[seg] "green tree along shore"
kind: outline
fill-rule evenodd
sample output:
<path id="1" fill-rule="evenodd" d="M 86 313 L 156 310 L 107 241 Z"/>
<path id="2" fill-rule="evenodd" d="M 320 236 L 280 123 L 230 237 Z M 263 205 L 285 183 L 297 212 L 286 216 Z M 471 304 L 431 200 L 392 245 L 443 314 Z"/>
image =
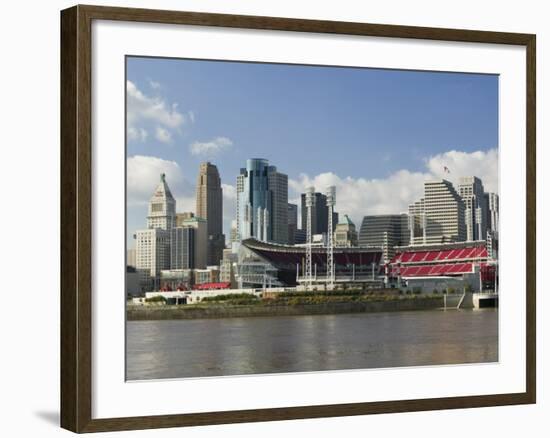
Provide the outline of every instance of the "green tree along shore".
<path id="1" fill-rule="evenodd" d="M 405 298 L 397 294 L 382 294 L 368 293 L 350 290 L 351 291 L 323 292 L 284 292 L 275 294 L 267 297 L 244 293 L 240 294 L 229 294 L 203 298 L 199 304 L 193 306 L 206 305 L 247 305 L 270 306 L 278 306 L 282 305 L 291 306 L 307 304 L 340 303 L 346 302 L 375 301 L 386 301 L 401 300 Z M 432 296 L 411 295 L 406 298 L 427 298 Z"/>
<path id="2" fill-rule="evenodd" d="M 386 311 L 415 310 L 431 309 L 443 307 L 443 296 L 438 294 L 431 295 L 401 294 L 393 290 L 383 291 L 341 290 L 329 292 L 286 292 L 274 294 L 267 293 L 260 296 L 246 293 L 238 294 L 223 294 L 211 297 L 205 297 L 199 303 L 186 305 L 167 305 L 161 300 L 156 300 L 144 306 L 128 305 L 127 310 L 127 320 L 138 320 L 179 319 L 214 318 L 258 316 L 281 316 L 350 313 Z"/>

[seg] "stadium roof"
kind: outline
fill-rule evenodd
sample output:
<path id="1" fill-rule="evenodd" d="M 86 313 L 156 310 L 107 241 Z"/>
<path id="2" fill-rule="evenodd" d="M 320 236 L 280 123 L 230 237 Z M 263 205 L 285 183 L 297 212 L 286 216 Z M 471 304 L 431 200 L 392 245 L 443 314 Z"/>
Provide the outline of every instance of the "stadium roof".
<path id="1" fill-rule="evenodd" d="M 303 264 L 306 256 L 306 247 L 300 246 L 285 245 L 258 241 L 255 239 L 245 239 L 241 244 L 278 268 L 283 268 L 294 267 L 298 264 Z M 382 250 L 379 248 L 367 247 L 335 247 L 333 252 L 336 265 L 343 265 L 370 266 L 372 263 L 379 264 L 382 257 Z M 312 263 L 322 267 L 326 265 L 327 261 L 327 256 L 326 247 L 312 246 Z"/>

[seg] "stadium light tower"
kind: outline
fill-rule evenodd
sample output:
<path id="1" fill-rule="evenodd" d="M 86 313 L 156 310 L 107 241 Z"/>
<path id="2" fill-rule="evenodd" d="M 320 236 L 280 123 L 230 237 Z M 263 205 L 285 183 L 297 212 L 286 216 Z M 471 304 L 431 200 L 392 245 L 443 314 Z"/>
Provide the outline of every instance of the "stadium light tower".
<path id="1" fill-rule="evenodd" d="M 306 239 L 306 271 L 305 275 L 307 283 L 311 288 L 313 280 L 312 263 L 312 209 L 315 204 L 315 187 L 307 187 L 305 195 L 307 214 Z"/>
<path id="2" fill-rule="evenodd" d="M 327 281 L 330 287 L 330 289 L 334 289 L 335 273 L 334 259 L 333 222 L 333 215 L 334 207 L 336 203 L 336 190 L 335 186 L 329 186 L 326 191 L 326 195 L 328 211 L 328 218 L 327 241 Z"/>

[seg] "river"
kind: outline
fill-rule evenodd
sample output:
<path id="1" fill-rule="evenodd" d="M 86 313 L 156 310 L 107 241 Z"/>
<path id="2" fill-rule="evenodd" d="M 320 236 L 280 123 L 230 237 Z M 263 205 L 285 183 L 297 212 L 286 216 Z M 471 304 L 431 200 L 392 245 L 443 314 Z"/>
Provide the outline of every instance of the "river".
<path id="1" fill-rule="evenodd" d="M 133 380 L 313 371 L 490 362 L 498 361 L 498 309 L 481 309 L 477 310 L 437 310 L 282 317 L 265 317 L 127 322 L 127 380 Z"/>

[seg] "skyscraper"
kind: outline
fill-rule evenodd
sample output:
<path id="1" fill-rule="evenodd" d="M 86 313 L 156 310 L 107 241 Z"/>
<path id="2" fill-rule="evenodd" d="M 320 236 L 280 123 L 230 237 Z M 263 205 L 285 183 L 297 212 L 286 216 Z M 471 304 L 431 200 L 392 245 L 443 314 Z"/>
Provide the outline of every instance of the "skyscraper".
<path id="1" fill-rule="evenodd" d="M 191 269 L 195 268 L 195 229 L 192 227 L 175 227 L 170 230 L 170 270 Z"/>
<path id="2" fill-rule="evenodd" d="M 314 193 L 315 199 L 315 203 L 312 209 L 312 234 L 322 234 L 328 232 L 328 212 L 327 199 L 326 195 L 318 192 Z M 306 216 L 304 212 L 306 211 L 305 194 L 301 193 L 301 207 L 302 215 L 301 222 L 303 231 L 306 229 Z M 334 231 L 338 222 L 338 213 L 334 211 L 333 216 L 333 231 Z"/>
<path id="3" fill-rule="evenodd" d="M 419 218 L 422 235 L 418 236 L 415 231 L 416 227 L 412 227 L 411 238 L 411 244 L 416 244 L 457 242 L 466 240 L 465 209 L 464 202 L 453 186 L 451 182 L 442 179 L 424 182 L 424 196 L 421 201 L 414 203 L 409 206 L 409 212 L 411 224 L 416 224 Z"/>
<path id="4" fill-rule="evenodd" d="M 139 275 L 140 287 L 143 290 L 150 290 L 157 286 L 155 283 L 161 270 L 170 268 L 170 232 L 176 225 L 176 203 L 166 182 L 165 174 L 161 174 L 160 182 L 149 202 L 147 221 L 147 229 L 136 231 L 136 269 Z"/>
<path id="5" fill-rule="evenodd" d="M 334 233 L 334 242 L 335 246 L 340 247 L 348 247 L 357 246 L 358 243 L 357 238 L 357 234 L 355 226 L 347 214 L 345 214 L 336 225 Z"/>
<path id="6" fill-rule="evenodd" d="M 394 246 L 405 246 L 409 244 L 409 216 L 406 214 L 387 214 L 385 215 L 372 215 L 364 216 L 359 233 L 359 245 L 364 246 L 382 247 L 384 260 L 387 262 L 395 255 Z"/>
<path id="7" fill-rule="evenodd" d="M 482 181 L 478 178 L 473 176 L 459 178 L 459 193 L 463 200 L 465 205 L 466 240 L 470 241 L 479 240 L 484 240 L 486 237 L 486 206 Z"/>
<path id="8" fill-rule="evenodd" d="M 262 159 L 247 159 L 246 168 L 242 168 L 237 178 L 237 221 L 238 239 L 243 240 L 249 238 L 280 243 L 288 243 L 288 176 L 278 172 L 276 166 L 270 166 L 268 160 Z"/>
<path id="9" fill-rule="evenodd" d="M 295 244 L 295 238 L 298 222 L 298 208 L 297 204 L 293 204 L 289 203 L 288 206 L 288 244 Z"/>
<path id="10" fill-rule="evenodd" d="M 207 222 L 205 219 L 196 216 L 191 212 L 186 212 L 176 214 L 176 223 L 178 228 L 189 228 L 193 229 L 193 260 L 194 268 L 205 269 L 207 264 L 207 249 L 208 245 Z"/>
<path id="11" fill-rule="evenodd" d="M 153 286 L 151 282 L 158 276 L 161 270 L 170 268 L 170 231 L 158 228 L 150 228 L 136 231 L 136 270 L 139 272 L 140 282 L 143 287 L 148 288 Z"/>
<path id="12" fill-rule="evenodd" d="M 161 174 L 160 182 L 150 200 L 148 209 L 147 224 L 147 228 L 152 229 L 159 229 L 168 230 L 175 226 L 175 217 L 176 203 L 166 182 L 165 173 Z"/>
<path id="13" fill-rule="evenodd" d="M 484 193 L 484 199 L 486 215 L 486 220 L 487 230 L 492 232 L 494 234 L 498 232 L 499 220 L 499 198 L 498 194 L 494 193 Z"/>
<path id="14" fill-rule="evenodd" d="M 223 256 L 223 251 L 225 244 L 225 237 L 223 234 L 223 195 L 219 173 L 217 167 L 209 162 L 199 164 L 200 165 L 196 188 L 196 215 L 201 218 L 207 220 L 207 233 L 208 237 L 207 248 L 207 265 L 218 265 Z"/>

